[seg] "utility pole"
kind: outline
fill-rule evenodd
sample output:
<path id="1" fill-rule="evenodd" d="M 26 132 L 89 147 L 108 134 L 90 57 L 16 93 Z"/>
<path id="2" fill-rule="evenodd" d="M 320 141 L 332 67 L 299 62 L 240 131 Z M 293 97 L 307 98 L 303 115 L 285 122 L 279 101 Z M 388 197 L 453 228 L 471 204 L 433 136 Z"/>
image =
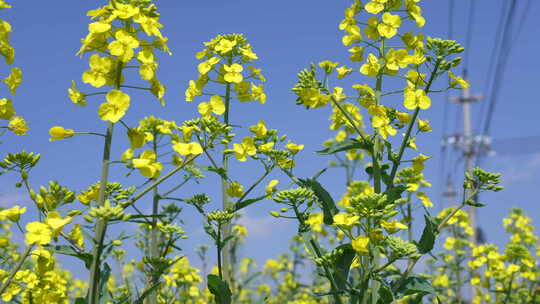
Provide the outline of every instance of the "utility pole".
<path id="1" fill-rule="evenodd" d="M 462 153 L 464 161 L 464 168 L 466 172 L 472 172 L 474 164 L 474 157 L 476 156 L 476 152 L 474 148 L 475 144 L 475 139 L 473 134 L 472 125 L 471 104 L 481 100 L 481 96 L 471 96 L 469 88 L 463 88 L 461 97 L 457 98 L 453 98 L 453 101 L 462 105 L 463 125 L 462 148 Z M 478 230 L 476 209 L 474 207 L 470 206 L 468 211 L 470 216 L 470 223 L 474 233 L 471 237 L 470 241 L 476 246 L 478 242 L 477 234 Z M 471 193 L 471 189 L 465 189 L 464 197 L 467 198 Z M 464 70 L 464 79 L 467 80 L 467 72 Z"/>
<path id="2" fill-rule="evenodd" d="M 462 95 L 458 98 L 453 98 L 453 101 L 462 105 L 463 127 L 462 146 L 461 144 L 465 172 L 472 172 L 474 164 L 474 157 L 476 156 L 475 145 L 475 139 L 472 128 L 471 105 L 473 102 L 480 101 L 482 97 L 476 96 L 471 96 L 469 87 L 462 90 Z M 477 215 L 475 207 L 469 206 L 468 210 L 470 223 L 473 233 L 469 239 L 474 247 L 478 244 L 478 237 L 479 231 L 477 221 Z M 470 285 L 470 292 L 471 302 L 475 297 L 476 293 L 473 285 Z M 471 193 L 471 189 L 464 189 L 464 198 L 467 199 Z M 467 71 L 466 68 L 463 72 L 463 78 L 467 81 Z M 476 196 L 471 199 L 476 200 Z"/>

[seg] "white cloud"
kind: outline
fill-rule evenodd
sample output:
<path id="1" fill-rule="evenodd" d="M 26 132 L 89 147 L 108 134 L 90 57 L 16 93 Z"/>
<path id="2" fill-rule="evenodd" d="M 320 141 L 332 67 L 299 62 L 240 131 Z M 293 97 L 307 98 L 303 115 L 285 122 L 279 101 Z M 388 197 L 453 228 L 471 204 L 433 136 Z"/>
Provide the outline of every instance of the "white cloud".
<path id="1" fill-rule="evenodd" d="M 519 162 L 514 158 L 506 157 L 502 158 L 500 163 L 504 164 L 501 169 L 502 173 L 502 177 L 503 183 L 507 186 L 516 183 L 521 182 L 528 181 L 537 176 L 540 169 L 540 153 L 536 153 L 531 156 L 525 157 L 520 157 Z"/>
<path id="2" fill-rule="evenodd" d="M 292 223 L 284 219 L 275 218 L 270 215 L 254 216 L 246 213 L 239 219 L 238 223 L 245 226 L 248 230 L 248 238 L 267 239 L 274 237 L 279 234 L 291 229 Z"/>

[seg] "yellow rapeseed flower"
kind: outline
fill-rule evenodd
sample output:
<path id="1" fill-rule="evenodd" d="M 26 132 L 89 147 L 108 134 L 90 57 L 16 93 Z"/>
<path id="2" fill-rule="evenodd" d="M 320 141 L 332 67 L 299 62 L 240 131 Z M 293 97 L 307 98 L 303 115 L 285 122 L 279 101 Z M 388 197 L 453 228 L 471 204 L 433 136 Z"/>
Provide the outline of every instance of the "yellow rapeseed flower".
<path id="1" fill-rule="evenodd" d="M 378 33 L 382 36 L 386 38 L 391 38 L 397 34 L 397 30 L 401 25 L 401 17 L 398 15 L 393 15 L 387 12 L 382 15 L 382 20 L 383 22 L 378 24 L 377 27 Z"/>
<path id="2" fill-rule="evenodd" d="M 222 99 L 219 95 L 213 95 L 210 100 L 209 102 L 201 102 L 198 106 L 198 111 L 201 115 L 202 116 L 206 118 L 210 117 L 212 113 L 219 115 L 223 114 L 225 112 L 226 108 L 224 103 Z"/>
<path id="3" fill-rule="evenodd" d="M 157 162 L 157 157 L 155 152 L 151 150 L 146 150 L 139 156 L 141 157 L 132 159 L 132 163 L 133 167 L 139 169 L 139 172 L 144 176 L 150 178 L 155 178 L 159 176 L 161 171 L 163 167 L 162 163 Z"/>
<path id="4" fill-rule="evenodd" d="M 8 129 L 18 135 L 24 135 L 29 129 L 26 122 L 22 117 L 16 116 L 11 118 L 8 124 Z"/>
<path id="5" fill-rule="evenodd" d="M 252 132 L 256 135 L 256 138 L 263 138 L 267 135 L 267 131 L 268 132 L 264 121 L 262 120 L 260 120 L 257 124 L 257 125 L 250 126 L 249 129 Z"/>
<path id="6" fill-rule="evenodd" d="M 404 225 L 403 223 L 399 222 L 395 219 L 389 222 L 384 220 L 382 221 L 381 222 L 381 226 L 385 229 L 387 233 L 392 234 L 398 232 L 399 230 L 403 230 L 408 229 L 408 226 Z"/>
<path id="7" fill-rule="evenodd" d="M 119 60 L 123 62 L 128 62 L 133 58 L 134 54 L 134 49 L 139 47 L 140 44 L 138 40 L 129 33 L 123 30 L 118 30 L 114 36 L 116 40 L 112 41 L 108 46 L 111 55 L 118 57 Z"/>
<path id="8" fill-rule="evenodd" d="M 412 163 L 413 169 L 418 172 L 422 172 L 423 171 L 425 166 L 424 163 L 427 160 L 432 157 L 421 154 L 412 159 Z"/>
<path id="9" fill-rule="evenodd" d="M 277 190 L 275 188 L 279 182 L 278 180 L 274 179 L 270 181 L 265 188 L 265 192 L 267 196 L 269 196 Z"/>
<path id="10" fill-rule="evenodd" d="M 385 3 L 389 0 L 372 0 L 366 4 L 364 8 L 368 13 L 373 14 L 377 14 L 383 10 L 384 10 L 384 7 Z"/>
<path id="11" fill-rule="evenodd" d="M 21 208 L 20 206 L 16 205 L 8 209 L 1 210 L 0 213 L 0 221 L 7 219 L 13 222 L 17 222 L 20 220 L 20 216 L 26 212 L 27 208 L 25 207 Z"/>
<path id="12" fill-rule="evenodd" d="M 404 92 L 404 107 L 410 110 L 414 110 L 419 107 L 419 108 L 424 110 L 428 109 L 431 105 L 431 99 L 427 96 L 425 91 L 422 89 L 416 89 L 407 87 Z"/>
<path id="13" fill-rule="evenodd" d="M 130 96 L 123 92 L 119 90 L 113 89 L 107 93 L 106 98 L 107 102 L 100 105 L 99 110 L 99 115 L 102 120 L 109 121 L 115 123 L 119 121 L 125 114 L 130 105 Z"/>
<path id="14" fill-rule="evenodd" d="M 0 101 L 0 119 L 8 120 L 15 115 L 15 111 L 11 100 L 6 98 L 1 98 Z"/>
<path id="15" fill-rule="evenodd" d="M 75 83 L 76 82 L 72 80 L 72 84 L 71 88 L 68 88 L 68 92 L 70 100 L 74 103 L 82 106 L 86 106 L 85 94 L 77 90 Z"/>
<path id="16" fill-rule="evenodd" d="M 231 83 L 238 83 L 242 82 L 243 78 L 242 74 L 240 73 L 243 71 L 243 67 L 236 63 L 229 65 L 224 64 L 223 67 L 225 73 L 223 76 L 225 81 Z"/>
<path id="17" fill-rule="evenodd" d="M 418 197 L 421 201 L 424 206 L 428 208 L 429 207 L 433 207 L 433 204 L 429 197 L 423 192 L 417 192 L 417 195 Z"/>
<path id="18" fill-rule="evenodd" d="M 379 60 L 374 54 L 370 53 L 368 56 L 367 62 L 362 65 L 359 72 L 369 77 L 373 77 L 377 76 L 381 68 L 381 65 L 379 64 Z"/>
<path id="19" fill-rule="evenodd" d="M 365 254 L 369 253 L 369 241 L 370 243 L 369 237 L 363 236 L 358 236 L 358 237 L 353 240 L 352 240 L 351 244 L 353 248 L 357 253 L 361 254 Z"/>
<path id="20" fill-rule="evenodd" d="M 249 155 L 255 155 L 256 151 L 256 147 L 254 143 L 254 141 L 252 137 L 245 137 L 242 141 L 242 143 L 237 143 L 233 144 L 233 150 L 237 159 L 238 160 L 242 162 L 246 162 L 248 154 Z"/>
<path id="21" fill-rule="evenodd" d="M 22 82 L 22 76 L 23 76 L 22 72 L 19 68 L 15 67 L 13 68 L 12 68 L 10 73 L 8 77 L 3 80 L 3 82 L 7 85 L 9 89 L 11 94 L 14 95 L 16 94 L 16 90 L 18 87 Z"/>
<path id="22" fill-rule="evenodd" d="M 349 213 L 340 212 L 333 216 L 334 225 L 340 226 L 344 228 L 345 229 L 351 229 L 354 225 L 359 223 L 359 216 L 355 215 L 347 214 Z"/>
<path id="23" fill-rule="evenodd" d="M 50 127 L 49 133 L 52 137 L 48 140 L 51 141 L 60 140 L 72 137 L 75 133 L 74 130 L 70 129 L 66 129 L 63 127 L 59 126 L 55 126 L 51 128 Z"/>
<path id="24" fill-rule="evenodd" d="M 82 76 L 83 82 L 91 85 L 97 88 L 99 88 L 105 85 L 111 85 L 115 82 L 115 77 L 114 73 L 116 62 L 113 57 L 101 57 L 97 54 L 94 54 L 90 57 L 89 62 L 90 70 L 85 71 Z"/>
<path id="25" fill-rule="evenodd" d="M 291 142 L 289 142 L 286 146 L 289 151 L 293 154 L 296 154 L 305 147 L 304 146 L 303 144 L 298 145 Z"/>
<path id="26" fill-rule="evenodd" d="M 25 240 L 27 245 L 36 244 L 41 245 L 45 245 L 50 243 L 52 237 L 52 233 L 51 228 L 47 224 L 39 222 L 31 222 L 26 225 L 27 231 L 25 235 Z"/>
<path id="27" fill-rule="evenodd" d="M 235 181 L 233 181 L 228 183 L 228 186 L 226 190 L 227 194 L 231 197 L 241 197 L 244 195 L 244 191 L 243 190 L 244 186 L 239 183 Z"/>
<path id="28" fill-rule="evenodd" d="M 194 155 L 198 155 L 203 153 L 204 152 L 202 147 L 201 146 L 198 142 L 184 143 L 178 142 L 173 145 L 173 150 L 177 152 L 179 154 L 183 156 Z"/>

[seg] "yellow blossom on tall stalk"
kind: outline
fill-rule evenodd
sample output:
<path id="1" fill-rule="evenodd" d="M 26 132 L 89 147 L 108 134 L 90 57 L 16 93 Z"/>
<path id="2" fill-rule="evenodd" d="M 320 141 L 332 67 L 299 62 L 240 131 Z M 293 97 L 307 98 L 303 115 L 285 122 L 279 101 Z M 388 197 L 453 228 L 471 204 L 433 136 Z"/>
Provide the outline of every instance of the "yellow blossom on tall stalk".
<path id="1" fill-rule="evenodd" d="M 17 116 L 11 100 L 6 98 L 0 98 L 0 119 L 8 121 L 7 129 L 18 135 L 24 135 L 29 129 L 26 122 L 23 117 Z M 15 52 L 13 47 L 11 45 L 10 38 L 12 30 L 11 24 L 0 18 L 0 54 L 4 57 L 5 61 L 8 65 L 12 65 L 14 61 L 14 56 Z M 17 67 L 12 67 L 6 78 L 2 80 L 9 90 L 10 94 L 15 97 L 17 89 L 21 84 L 23 77 L 22 71 Z M 0 10 L 11 8 L 11 5 L 1 2 L 4 4 L 0 6 Z M 4 126 L 0 126 L 0 127 L 4 128 Z"/>
<path id="2" fill-rule="evenodd" d="M 57 126 L 50 128 L 49 133 L 51 137 L 49 140 L 50 141 L 60 140 L 65 139 L 71 137 L 75 134 L 74 130 L 70 129 L 66 129 L 62 127 L 58 126 Z"/>
<path id="3" fill-rule="evenodd" d="M 233 150 L 238 161 L 244 162 L 247 160 L 247 156 L 250 156 L 255 155 L 256 151 L 256 147 L 254 143 L 254 141 L 252 137 L 245 137 L 242 141 L 241 143 L 237 143 L 233 144 Z"/>
<path id="4" fill-rule="evenodd" d="M 20 220 L 20 216 L 26 212 L 27 208 L 28 207 L 25 207 L 21 208 L 20 206 L 16 205 L 8 209 L 1 210 L 0 213 L 0 221 L 2 220 L 6 220 L 6 219 L 13 222 L 17 222 Z"/>
<path id="5" fill-rule="evenodd" d="M 130 96 L 126 94 L 119 90 L 110 90 L 106 97 L 107 102 L 101 104 L 99 108 L 99 115 L 102 120 L 109 121 L 113 123 L 117 122 L 124 116 L 130 105 Z"/>
<path id="6" fill-rule="evenodd" d="M 198 142 L 194 142 L 186 143 L 178 142 L 180 143 L 176 143 L 173 145 L 173 149 L 179 154 L 184 156 L 201 154 L 203 153 L 203 149 L 199 143 Z"/>
<path id="7" fill-rule="evenodd" d="M 218 95 L 213 95 L 215 96 L 212 96 L 209 102 L 201 102 L 198 106 L 198 110 L 202 117 L 209 117 L 212 113 L 218 115 L 222 115 L 225 111 L 225 105 L 223 102 L 222 98 Z"/>
<path id="8" fill-rule="evenodd" d="M 159 176 L 160 172 L 163 168 L 163 164 L 157 161 L 157 156 L 154 151 L 150 150 L 145 150 L 140 156 L 140 157 L 132 159 L 132 163 L 133 167 L 139 169 L 142 175 L 149 178 L 155 178 Z"/>
<path id="9" fill-rule="evenodd" d="M 431 94 L 437 79 L 459 64 L 460 58 L 455 56 L 464 50 L 457 42 L 435 38 L 426 39 L 422 33 L 399 33 L 408 21 L 419 27 L 425 24 L 418 1 L 384 0 L 354 1 L 346 10 L 339 28 L 344 31 L 342 43 L 350 49 L 352 66 L 344 65 L 340 67 L 331 60 L 321 62 L 318 70 L 314 64 L 298 73 L 298 81 L 292 90 L 297 96 L 296 103 L 310 109 L 331 105 L 330 129 L 337 133 L 324 144 L 325 149 L 317 152 L 324 155 L 336 155 L 336 161 L 331 162 L 330 167 L 344 167 L 348 191 L 338 203 L 345 211 L 335 206 L 330 193 L 324 192 L 320 183 L 314 181 L 323 171 L 311 180 L 290 178 L 293 182 L 302 187 L 310 186 L 317 194 L 317 202 L 323 213 L 319 222 L 314 222 L 317 207 L 303 212 L 296 206 L 296 217 L 304 237 L 309 237 L 308 228 L 314 232 L 320 231 L 325 224 L 340 227 L 342 234 L 335 234 L 337 239 L 344 238 L 342 245 L 334 249 L 320 249 L 324 243 L 314 239 L 306 241 L 322 276 L 328 279 L 334 303 L 344 303 L 337 293 L 360 303 L 374 302 L 383 303 L 404 300 L 408 297 L 395 298 L 395 289 L 389 285 L 404 283 L 420 256 L 429 252 L 433 245 L 425 245 L 436 239 L 438 222 L 426 212 L 426 222 L 433 221 L 432 236 L 422 235 L 421 243 L 413 242 L 413 211 L 418 203 L 430 208 L 433 204 L 425 192 L 418 192 L 420 188 L 432 186 L 423 177 L 424 162 L 430 157 L 421 154 L 412 160 L 405 160 L 411 149 L 417 150 L 416 141 L 418 134 L 431 131 L 428 123 L 420 118 L 421 110 L 427 110 L 431 105 Z M 341 246 L 349 246 L 356 254 L 351 263 L 362 271 L 341 278 L 331 274 L 332 263 L 345 256 L 346 248 Z M 385 288 L 385 282 L 372 279 L 372 275 L 379 276 L 387 271 L 396 271 L 399 277 Z M 347 77 L 355 94 L 346 93 L 347 87 L 330 85 L 335 70 L 338 80 Z M 348 295 L 340 286 L 342 279 L 352 286 L 359 286 L 364 292 L 358 295 Z M 405 111 L 388 103 L 386 95 L 402 94 Z M 393 77 L 401 81 L 402 90 L 387 90 L 386 80 Z M 365 171 L 373 184 L 365 187 L 356 180 L 359 171 Z M 346 229 L 348 214 L 358 217 L 358 231 Z M 408 259 L 407 268 L 401 270 L 394 262 L 402 258 Z M 408 241 L 390 235 L 407 229 Z M 400 131 L 404 132 L 399 146 L 394 145 L 398 138 L 390 139 Z M 463 87 L 456 77 L 450 88 Z M 363 115 L 368 115 L 370 124 L 362 122 Z M 412 167 L 400 168 L 406 163 L 411 163 Z M 362 84 L 366 78 L 373 84 Z M 357 82 L 355 76 L 364 79 Z M 282 200 L 278 193 L 276 201 Z M 366 20 L 359 20 L 362 15 Z"/>

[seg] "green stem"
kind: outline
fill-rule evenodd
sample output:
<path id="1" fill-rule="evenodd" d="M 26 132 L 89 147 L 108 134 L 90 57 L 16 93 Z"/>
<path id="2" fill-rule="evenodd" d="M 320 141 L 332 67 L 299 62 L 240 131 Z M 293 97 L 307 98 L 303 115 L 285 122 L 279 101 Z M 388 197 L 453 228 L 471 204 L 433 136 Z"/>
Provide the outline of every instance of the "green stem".
<path id="1" fill-rule="evenodd" d="M 345 117 L 346 119 L 351 125 L 359 135 L 361 138 L 365 140 L 365 139 L 362 132 L 358 127 L 351 117 L 349 115 L 337 101 L 332 97 L 331 98 L 332 103 L 336 106 Z"/>
<path id="2" fill-rule="evenodd" d="M 222 257 L 222 253 L 221 234 L 221 223 L 218 223 L 217 236 L 216 245 L 217 249 L 217 253 L 218 273 L 221 280 L 223 280 L 223 274 Z"/>
<path id="3" fill-rule="evenodd" d="M 133 204 L 142 197 L 153 189 L 173 175 L 177 172 L 184 168 L 187 164 L 191 162 L 199 156 L 192 156 L 192 158 L 190 159 L 186 158 L 182 164 L 173 169 L 169 172 L 155 181 L 155 182 L 148 186 L 147 187 L 125 203 L 124 202 L 125 207 L 129 206 Z"/>
<path id="4" fill-rule="evenodd" d="M 505 292 L 505 296 L 503 304 L 506 304 L 510 298 L 512 291 L 512 284 L 514 279 L 515 273 L 512 273 L 509 283 L 508 282 L 508 287 L 506 291 Z"/>
<path id="5" fill-rule="evenodd" d="M 465 206 L 465 202 L 472 198 L 473 197 L 478 193 L 478 189 L 476 189 L 468 198 L 463 200 L 461 204 L 450 213 L 439 225 L 436 230 L 437 234 L 447 223 L 447 222 Z M 400 287 L 400 286 L 403 282 L 408 276 L 411 272 L 416 264 L 418 262 L 419 258 L 418 259 L 414 259 L 408 266 L 405 272 L 403 272 L 395 286 L 394 290 L 395 290 Z"/>
<path id="6" fill-rule="evenodd" d="M 334 279 L 332 274 L 324 264 L 323 263 L 323 268 L 328 279 L 329 279 L 331 286 L 332 294 L 334 298 L 335 303 L 338 304 L 342 304 L 342 301 L 339 295 L 339 291 L 337 287 L 337 285 Z M 311 237 L 309 241 L 316 255 L 319 259 L 323 257 L 320 250 L 316 242 L 315 242 Z"/>
<path id="7" fill-rule="evenodd" d="M 375 193 L 381 193 L 382 189 L 381 188 L 382 174 L 381 169 L 379 163 L 379 153 L 383 151 L 378 151 L 380 138 L 375 135 L 371 153 L 373 165 L 373 171 L 374 189 Z M 375 95 L 377 105 L 381 105 L 381 97 L 382 87 L 383 73 L 379 73 L 376 78 Z M 380 285 L 379 281 L 373 280 L 370 285 L 369 289 L 371 293 L 371 303 L 376 304 L 378 300 L 378 296 Z M 382 38 L 379 44 L 379 58 L 385 58 L 385 40 L 386 39 Z M 380 260 L 379 255 L 374 247 L 373 249 L 375 253 L 372 262 L 373 263 L 372 267 L 378 267 Z M 370 280 L 370 274 L 367 275 L 369 276 L 364 279 Z M 366 296 L 363 301 L 367 301 L 368 299 Z M 370 229 L 369 225 L 367 228 Z"/>
<path id="8" fill-rule="evenodd" d="M 159 238 L 160 234 L 157 226 L 159 207 L 160 196 L 158 192 L 158 186 L 153 188 L 152 222 L 150 234 L 150 258 L 157 258 L 160 256 L 159 247 Z M 159 279 L 151 270 L 149 276 L 147 279 L 147 289 L 159 283 Z M 158 304 L 157 295 L 157 290 L 153 290 L 147 297 L 147 304 Z M 156 155 L 158 154 L 157 142 L 154 139 L 153 144 L 153 150 Z M 157 134 L 154 134 L 154 138 L 156 138 Z"/>
<path id="9" fill-rule="evenodd" d="M 223 275 L 224 281 L 228 283 L 231 288 L 231 273 L 232 273 L 230 257 L 230 246 L 226 243 L 224 247 L 219 250 L 223 249 L 223 259 L 222 263 L 223 271 Z M 226 84 L 225 104 L 224 123 L 226 126 L 230 126 L 229 116 L 230 114 L 231 90 L 231 83 Z M 228 182 L 226 178 L 221 178 L 222 194 L 222 205 L 223 211 L 232 207 L 227 192 Z M 230 235 L 231 231 L 231 221 L 220 226 L 222 237 L 225 239 Z M 228 176 L 228 172 L 229 166 L 228 161 L 229 153 L 223 153 L 222 160 L 222 167 L 225 173 L 225 176 Z M 233 60 L 232 53 L 228 58 L 228 65 L 231 65 Z M 224 151 L 229 149 L 229 145 L 227 142 L 224 146 Z"/>
<path id="10" fill-rule="evenodd" d="M 393 185 L 393 181 L 395 177 L 406 147 L 407 147 L 410 136 L 416 120 L 418 116 L 420 109 L 421 108 L 417 107 L 414 112 L 413 116 L 408 126 L 407 131 L 400 147 L 399 153 L 397 158 L 393 160 L 393 165 L 392 170 L 390 176 L 391 185 Z M 430 78 L 424 91 L 428 92 L 435 78 L 438 68 L 440 64 L 441 60 L 437 60 L 435 67 L 430 76 Z"/>
<path id="11" fill-rule="evenodd" d="M 28 245 L 14 268 L 12 269 L 3 285 L 0 286 L 0 296 L 3 294 L 13 280 L 17 273 L 19 271 L 30 254 L 35 244 L 30 244 L 32 245 Z"/>
<path id="12" fill-rule="evenodd" d="M 126 85 L 121 85 L 118 87 L 123 88 L 129 88 L 142 90 L 146 90 L 148 91 L 152 89 L 150 88 L 140 87 L 136 86 Z"/>
<path id="13" fill-rule="evenodd" d="M 107 222 L 102 219 L 98 219 L 94 234 L 94 246 L 92 252 L 92 262 L 90 270 L 88 297 L 88 304 L 98 304 L 100 296 L 99 285 L 100 275 L 101 255 L 103 248 L 103 244 L 107 227 Z M 114 123 L 110 122 L 108 124 L 105 140 L 102 164 L 101 176 L 98 200 L 98 205 L 100 206 L 104 205 L 109 171 L 111 146 L 113 133 Z"/>
<path id="14" fill-rule="evenodd" d="M 339 296 L 339 291 L 336 284 L 332 274 L 324 264 L 322 264 L 326 276 L 330 282 L 331 289 L 334 300 L 336 304 L 342 304 L 341 298 Z M 303 236 L 305 240 L 309 239 L 309 243 L 313 249 L 317 257 L 320 259 L 322 258 L 322 254 L 317 244 L 310 235 L 305 235 L 307 236 Z M 297 218 L 300 223 L 300 227 L 305 227 L 305 224 L 303 214 L 300 213 L 296 204 L 292 203 L 293 210 Z"/>
<path id="15" fill-rule="evenodd" d="M 98 304 L 100 300 L 100 292 L 99 288 L 100 284 L 100 271 L 102 250 L 107 228 L 107 221 L 98 218 L 95 228 L 93 241 L 94 245 L 92 251 L 92 262 L 89 277 L 88 304 Z M 101 172 L 100 186 L 99 191 L 97 204 L 100 206 L 104 205 L 106 197 L 106 187 L 108 183 L 108 179 L 110 163 L 110 156 L 112 141 L 114 126 L 114 122 L 109 122 L 107 128 L 105 138 Z M 115 89 L 119 90 L 121 83 L 124 62 L 118 61 L 116 66 Z M 125 27 L 129 26 L 126 22 Z"/>

